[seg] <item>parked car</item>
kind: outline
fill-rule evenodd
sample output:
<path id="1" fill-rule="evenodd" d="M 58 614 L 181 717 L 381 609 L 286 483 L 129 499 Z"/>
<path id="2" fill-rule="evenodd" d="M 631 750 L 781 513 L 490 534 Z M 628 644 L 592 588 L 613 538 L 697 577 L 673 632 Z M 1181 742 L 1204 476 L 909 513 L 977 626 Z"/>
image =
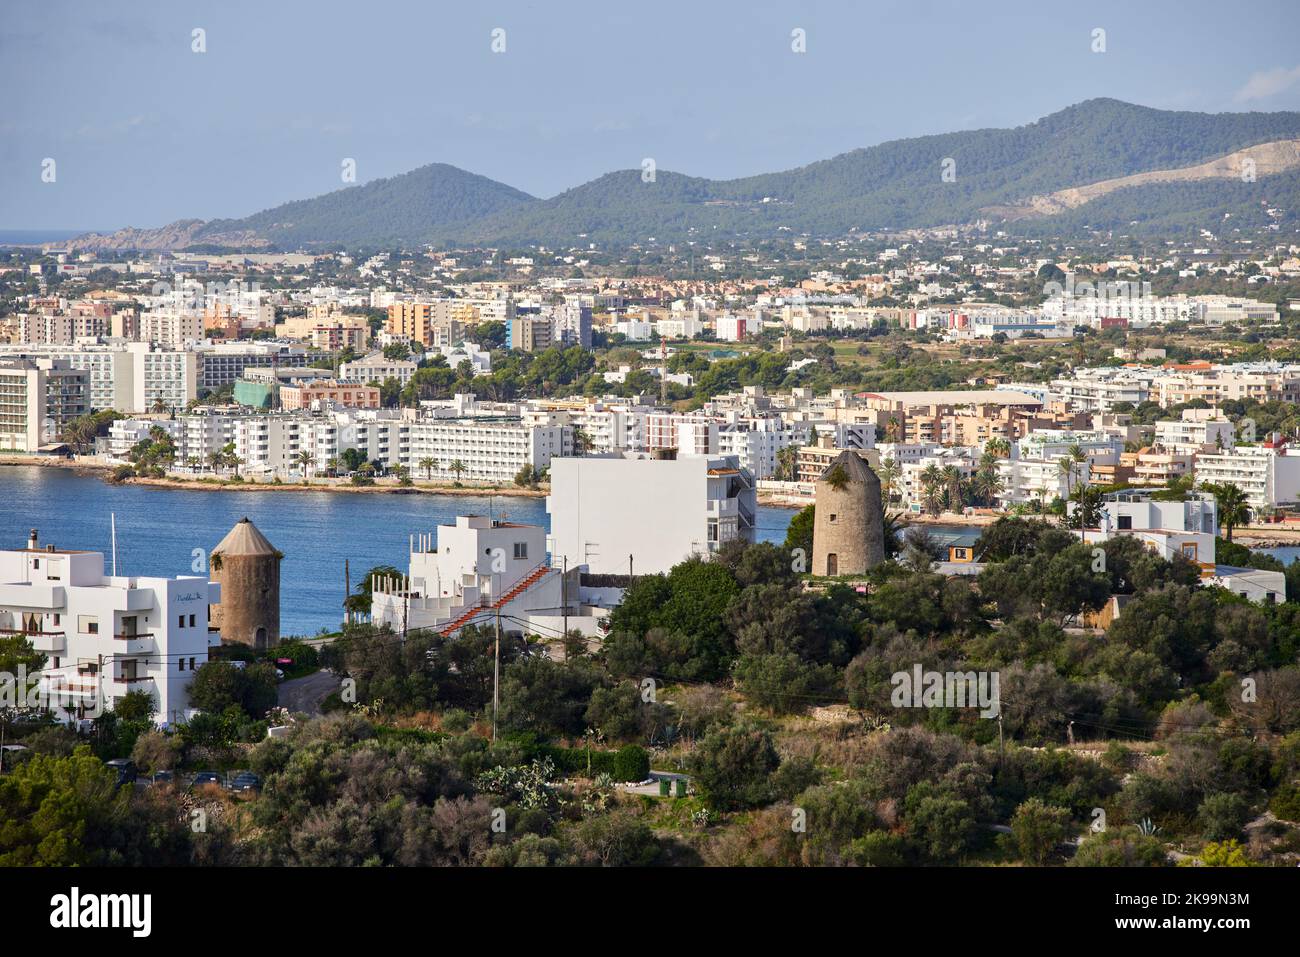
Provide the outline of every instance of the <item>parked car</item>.
<path id="1" fill-rule="evenodd" d="M 133 783 L 137 780 L 138 774 L 137 768 L 130 759 L 122 758 L 106 761 L 106 766 L 115 771 L 117 776 L 116 781 L 117 787 Z"/>
<path id="2" fill-rule="evenodd" d="M 230 790 L 240 792 L 260 792 L 262 785 L 260 778 L 255 774 L 251 772 L 245 771 L 234 776 L 229 785 Z"/>
<path id="3" fill-rule="evenodd" d="M 153 784 L 167 784 L 172 783 L 175 779 L 174 772 L 167 770 L 160 770 L 153 774 L 151 780 Z"/>
<path id="4" fill-rule="evenodd" d="M 214 771 L 202 771 L 196 774 L 189 788 L 193 789 L 209 785 L 223 786 L 224 782 L 222 775 Z"/>

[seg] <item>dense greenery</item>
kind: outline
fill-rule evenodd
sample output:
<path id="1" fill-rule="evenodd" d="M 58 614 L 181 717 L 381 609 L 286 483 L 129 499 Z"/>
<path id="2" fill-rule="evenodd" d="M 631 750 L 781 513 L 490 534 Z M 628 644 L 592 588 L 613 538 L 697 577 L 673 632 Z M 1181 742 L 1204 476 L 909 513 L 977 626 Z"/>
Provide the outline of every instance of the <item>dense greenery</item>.
<path id="1" fill-rule="evenodd" d="M 467 627 L 454 639 L 350 624 L 319 658 L 345 681 L 321 719 L 271 714 L 288 736 L 266 738 L 267 709 L 274 700 L 264 664 L 209 663 L 195 676 L 193 694 L 208 710 L 177 733 L 151 731 L 146 703 L 129 701 L 96 728 L 97 759 L 67 729 L 43 728 L 23 734 L 31 752 L 0 780 L 0 859 L 11 862 L 357 865 L 876 865 L 980 863 L 1165 866 L 1172 846 L 1208 864 L 1295 864 L 1300 850 L 1300 603 L 1263 606 L 1200 584 L 1195 566 L 1164 561 L 1127 537 L 1095 549 L 1046 521 L 1007 518 L 986 529 L 976 547 L 986 565 L 977 577 L 935 575 L 921 548 L 878 567 L 857 587 L 800 575 L 785 548 L 731 543 L 716 556 L 634 579 L 599 645 L 522 634 Z M 117 790 L 98 759 L 126 750 L 144 771 L 247 767 L 263 779 L 261 794 L 183 793 L 179 784 Z M 998 675 L 998 721 L 957 703 L 901 708 L 894 699 L 897 678 L 919 666 L 940 673 Z M 1103 632 L 1086 623 L 1114 594 L 1124 598 L 1121 615 Z M 668 798 L 654 782 L 634 794 L 618 782 L 643 783 L 654 772 L 684 776 Z M 201 830 L 176 826 L 180 804 L 207 814 Z M 492 704 L 499 655 L 499 710 Z M 1100 807 L 1107 828 L 1090 831 Z"/>

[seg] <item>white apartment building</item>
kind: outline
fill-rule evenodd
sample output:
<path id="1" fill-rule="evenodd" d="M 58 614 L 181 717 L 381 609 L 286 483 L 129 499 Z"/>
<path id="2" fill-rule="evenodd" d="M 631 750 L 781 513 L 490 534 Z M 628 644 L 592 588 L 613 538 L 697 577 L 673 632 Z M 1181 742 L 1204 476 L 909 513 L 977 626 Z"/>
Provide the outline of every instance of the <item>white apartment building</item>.
<path id="1" fill-rule="evenodd" d="M 1006 506 L 1035 503 L 1046 506 L 1058 498 L 1065 500 L 1080 483 L 1087 485 L 1090 473 L 1088 462 L 1079 463 L 1073 475 L 1068 477 L 1061 469 L 1059 459 L 1027 458 L 1022 457 L 1013 459 L 1000 459 L 997 466 L 998 472 L 1003 488 L 998 497 L 1000 503 Z"/>
<path id="2" fill-rule="evenodd" d="M 139 334 L 141 341 L 175 349 L 181 349 L 204 339 L 204 318 L 202 314 L 193 314 L 178 312 L 143 312 L 139 318 Z"/>
<path id="3" fill-rule="evenodd" d="M 1085 370 L 1077 370 L 1074 378 L 1053 380 L 1050 384 L 1048 395 L 1049 401 L 1066 403 L 1069 411 L 1111 412 L 1118 403 L 1128 403 L 1136 405 L 1151 398 L 1150 374 L 1144 377 L 1115 374 L 1115 370 Z"/>
<path id="4" fill-rule="evenodd" d="M 0 345 L 0 360 L 12 358 L 54 359 L 87 373 L 87 405 L 94 410 L 115 409 L 124 413 L 149 411 L 159 405 L 170 410 L 183 410 L 197 395 L 200 376 L 198 353 L 152 347 L 148 343 L 114 341 L 110 343 L 81 344 L 73 346 L 42 346 Z"/>
<path id="5" fill-rule="evenodd" d="M 1235 428 L 1229 420 L 1220 416 L 1215 410 L 1197 409 L 1183 410 L 1181 420 L 1163 420 L 1155 423 L 1155 444 L 1175 452 L 1192 454 L 1232 449 L 1235 439 Z"/>
<path id="6" fill-rule="evenodd" d="M 1268 514 L 1278 507 L 1300 503 L 1300 455 L 1285 447 L 1266 444 L 1256 446 L 1231 447 L 1221 452 L 1199 454 L 1194 462 L 1197 485 L 1220 484 L 1233 484 L 1242 489 L 1253 512 L 1257 514 Z"/>
<path id="7" fill-rule="evenodd" d="M 696 313 L 678 315 L 674 313 L 673 317 L 658 320 L 655 325 L 657 334 L 664 339 L 693 339 L 699 336 L 705 327 L 702 318 Z"/>
<path id="8" fill-rule="evenodd" d="M 209 649 L 220 644 L 219 634 L 208 630 L 209 606 L 220 602 L 220 586 L 201 577 L 154 578 L 106 575 L 103 553 L 65 550 L 40 544 L 35 530 L 25 549 L 0 551 L 0 631 L 23 634 L 48 658 L 40 674 L 39 691 L 63 720 L 93 717 L 131 692 L 142 691 L 152 695 L 159 725 L 185 721 L 191 713 L 187 690 L 196 669 L 208 660 Z"/>
<path id="9" fill-rule="evenodd" d="M 1153 398 L 1163 406 L 1184 404 L 1200 399 L 1216 407 L 1225 401 L 1254 401 L 1263 402 L 1278 400 L 1293 403 L 1300 399 L 1300 368 L 1259 368 L 1243 363 L 1239 366 L 1217 366 L 1207 370 L 1175 372 L 1158 378 L 1153 385 Z"/>
<path id="10" fill-rule="evenodd" d="M 775 475 L 778 465 L 778 455 L 782 449 L 791 447 L 798 448 L 809 443 L 811 429 L 806 426 L 790 426 L 780 418 L 757 418 L 741 419 L 733 416 L 731 420 L 723 423 L 716 430 L 716 453 L 726 456 L 734 456 L 741 467 L 749 471 L 756 480 L 767 480 Z"/>
<path id="11" fill-rule="evenodd" d="M 1030 459 L 1057 460 L 1071 453 L 1075 445 L 1088 457 L 1089 461 L 1113 465 L 1124 450 L 1124 442 L 1116 436 L 1098 432 L 1043 429 L 1037 429 L 1022 437 L 1015 443 L 1020 457 Z"/>
<path id="12" fill-rule="evenodd" d="M 553 459 L 573 453 L 573 427 L 566 425 L 530 426 L 518 418 L 500 418 L 477 417 L 456 419 L 416 419 L 409 423 L 409 458 L 406 463 L 417 476 L 424 473 L 419 463 L 427 458 L 436 462 L 434 474 L 446 478 L 459 478 L 479 482 L 509 483 L 526 463 L 540 470 L 550 467 Z M 450 469 L 456 461 L 465 467 L 458 475 Z"/>
<path id="13" fill-rule="evenodd" d="M 56 360 L 6 360 L 0 357 L 0 449 L 21 452 L 34 452 L 56 441 L 65 426 L 72 420 L 88 411 L 86 400 L 87 374 Z"/>
<path id="14" fill-rule="evenodd" d="M 375 352 L 361 359 L 342 363 L 339 367 L 339 382 L 345 382 L 367 384 L 372 382 L 383 383 L 389 379 L 396 379 L 403 388 L 408 384 L 418 368 L 418 363 L 410 360 L 395 360 L 386 358 L 382 352 Z"/>
<path id="15" fill-rule="evenodd" d="M 551 519 L 550 550 L 553 564 L 586 565 L 595 574 L 659 574 L 693 555 L 707 556 L 729 540 L 754 541 L 757 503 L 753 477 L 732 457 L 688 456 L 666 459 L 629 455 L 619 458 L 558 458 L 551 465 L 551 493 L 546 500 Z"/>
<path id="16" fill-rule="evenodd" d="M 198 354 L 190 351 L 147 348 L 144 343 L 131 343 L 128 347 L 133 359 L 132 403 L 128 411 L 154 411 L 162 409 L 175 412 L 183 410 L 196 398 L 199 375 Z"/>

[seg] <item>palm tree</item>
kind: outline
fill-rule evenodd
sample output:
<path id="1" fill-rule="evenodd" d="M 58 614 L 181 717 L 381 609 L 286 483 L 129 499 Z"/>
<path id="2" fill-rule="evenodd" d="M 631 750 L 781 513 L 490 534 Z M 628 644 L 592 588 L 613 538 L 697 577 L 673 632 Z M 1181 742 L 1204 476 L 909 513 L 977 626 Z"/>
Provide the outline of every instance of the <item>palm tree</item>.
<path id="1" fill-rule="evenodd" d="M 1225 540 L 1231 544 L 1233 538 L 1233 531 L 1236 526 L 1248 524 L 1252 516 L 1252 510 L 1249 505 L 1247 494 L 1238 486 L 1232 483 L 1208 484 L 1204 488 L 1212 493 L 1216 501 L 1219 524 L 1226 529 Z"/>
<path id="2" fill-rule="evenodd" d="M 961 472 L 956 465 L 949 464 L 942 469 L 941 474 L 949 511 L 956 513 L 961 511 L 963 504 L 963 481 Z"/>
<path id="3" fill-rule="evenodd" d="M 426 480 L 430 479 L 432 470 L 436 467 L 437 463 L 435 459 L 431 457 L 424 457 L 419 460 L 418 466 L 426 471 Z"/>
<path id="4" fill-rule="evenodd" d="M 448 469 L 456 476 L 456 480 L 459 482 L 461 474 L 469 470 L 467 467 L 460 459 L 455 459 L 448 465 Z"/>
<path id="5" fill-rule="evenodd" d="M 1006 438 L 999 436 L 994 436 L 985 443 L 985 451 L 990 452 L 994 455 L 1001 458 L 1009 457 L 1010 453 L 1010 443 Z"/>
<path id="6" fill-rule="evenodd" d="M 922 488 L 924 504 L 927 511 L 933 516 L 937 516 L 941 510 L 943 494 L 942 490 L 943 476 L 937 465 L 931 464 L 921 471 L 919 478 Z"/>
<path id="7" fill-rule="evenodd" d="M 976 495 L 990 507 L 994 504 L 998 496 L 1005 487 L 1004 483 L 995 468 L 989 468 L 981 467 L 975 474 L 973 484 Z"/>
<path id="8" fill-rule="evenodd" d="M 1066 498 L 1068 499 L 1072 493 L 1072 479 L 1076 476 L 1077 462 L 1071 457 L 1068 455 L 1059 458 L 1058 465 L 1060 472 L 1065 476 L 1066 482 Z"/>
<path id="9" fill-rule="evenodd" d="M 901 468 L 891 455 L 883 460 L 877 473 L 881 483 L 883 497 L 886 503 L 892 501 L 894 490 L 901 476 Z"/>
<path id="10" fill-rule="evenodd" d="M 303 471 L 304 478 L 309 478 L 309 470 L 315 460 L 315 456 L 311 451 L 304 449 L 295 454 L 294 459 Z"/>
<path id="11" fill-rule="evenodd" d="M 901 419 L 895 418 L 891 418 L 887 424 L 885 430 L 887 439 L 891 442 L 895 443 L 899 442 L 902 431 L 902 423 Z"/>
<path id="12" fill-rule="evenodd" d="M 573 431 L 573 446 L 575 454 L 580 457 L 585 456 L 588 451 L 593 447 L 593 440 L 589 433 L 584 429 L 580 427 L 576 427 Z"/>
<path id="13" fill-rule="evenodd" d="M 223 452 L 219 451 L 210 452 L 206 457 L 206 461 L 214 473 L 218 473 L 224 465 L 226 460 Z"/>
<path id="14" fill-rule="evenodd" d="M 886 555 L 892 556 L 897 554 L 902 549 L 902 537 L 906 530 L 910 527 L 902 511 L 890 512 L 886 510 L 883 514 L 882 526 Z"/>
<path id="15" fill-rule="evenodd" d="M 328 473 L 331 477 L 335 475 L 339 464 L 339 459 L 336 457 L 328 457 L 326 464 L 326 468 Z"/>

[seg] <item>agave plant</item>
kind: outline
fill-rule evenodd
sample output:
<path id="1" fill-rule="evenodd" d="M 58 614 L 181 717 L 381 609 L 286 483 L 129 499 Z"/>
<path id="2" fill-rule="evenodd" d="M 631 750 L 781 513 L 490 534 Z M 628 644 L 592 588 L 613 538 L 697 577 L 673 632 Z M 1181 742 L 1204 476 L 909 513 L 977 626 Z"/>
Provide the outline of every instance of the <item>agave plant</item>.
<path id="1" fill-rule="evenodd" d="M 1160 831 L 1159 826 L 1154 824 L 1149 817 L 1141 820 L 1137 826 L 1139 831 L 1144 835 L 1149 836 L 1153 836 Z"/>

